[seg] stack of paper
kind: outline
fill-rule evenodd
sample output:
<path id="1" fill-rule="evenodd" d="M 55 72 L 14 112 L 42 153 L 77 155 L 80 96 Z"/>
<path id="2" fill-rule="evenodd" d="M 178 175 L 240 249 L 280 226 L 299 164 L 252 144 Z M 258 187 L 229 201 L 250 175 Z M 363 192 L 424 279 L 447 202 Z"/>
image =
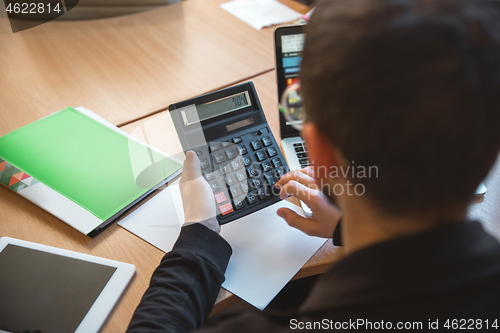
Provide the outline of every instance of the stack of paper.
<path id="1" fill-rule="evenodd" d="M 301 14 L 274 0 L 234 0 L 229 2 L 221 4 L 221 8 L 227 11 L 241 20 L 258 30 L 260 30 L 264 27 L 287 22 L 290 22 L 301 17 Z"/>

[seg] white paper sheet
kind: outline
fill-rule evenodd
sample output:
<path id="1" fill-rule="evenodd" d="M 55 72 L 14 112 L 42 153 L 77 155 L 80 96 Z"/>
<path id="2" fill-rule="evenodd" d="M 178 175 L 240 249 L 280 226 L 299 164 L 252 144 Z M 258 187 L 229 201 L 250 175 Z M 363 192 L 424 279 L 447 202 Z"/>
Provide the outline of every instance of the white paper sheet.
<path id="1" fill-rule="evenodd" d="M 325 239 L 308 236 L 296 229 L 290 227 L 275 213 L 279 207 L 287 207 L 299 212 L 301 208 L 286 201 L 281 202 L 222 226 L 221 234 L 231 245 L 233 252 L 225 275 L 226 279 L 223 287 L 258 308 L 263 309 L 324 243 Z M 166 253 L 171 250 L 179 234 L 184 217 L 178 182 L 176 182 L 150 200 L 118 224 Z"/>
<path id="2" fill-rule="evenodd" d="M 183 216 L 182 201 L 180 197 L 179 184 L 179 179 L 172 183 L 164 190 L 146 202 L 140 207 L 119 222 L 118 224 L 147 242 L 165 252 L 171 251 L 175 242 L 179 236 L 180 230 L 184 220 Z M 181 214 L 182 219 L 178 218 Z"/>
<path id="3" fill-rule="evenodd" d="M 301 208 L 286 201 L 282 201 L 241 219 L 222 226 L 221 235 L 232 245 L 233 253 L 225 276 L 226 280 L 222 286 L 259 309 L 264 309 L 286 284 L 314 254 L 324 243 L 326 239 L 309 236 L 296 229 L 291 227 L 280 217 L 276 213 L 279 208 L 286 207 L 299 212 Z"/>
<path id="4" fill-rule="evenodd" d="M 274 0 L 233 0 L 220 5 L 220 7 L 256 29 L 260 30 L 264 27 L 292 21 L 301 17 L 301 14 Z"/>

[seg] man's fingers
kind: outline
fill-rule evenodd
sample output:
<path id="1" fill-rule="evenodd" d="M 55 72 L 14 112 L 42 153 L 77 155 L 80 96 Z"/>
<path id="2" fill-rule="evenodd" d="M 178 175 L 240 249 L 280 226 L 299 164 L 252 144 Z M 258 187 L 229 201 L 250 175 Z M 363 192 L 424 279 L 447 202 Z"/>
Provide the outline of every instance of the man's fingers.
<path id="1" fill-rule="evenodd" d="M 312 188 L 318 190 L 319 188 L 316 183 L 315 179 L 308 175 L 307 173 L 303 172 L 304 168 L 303 170 L 298 170 L 290 172 L 281 177 L 281 179 L 277 182 L 275 186 L 279 189 L 284 186 L 289 182 L 293 180 Z"/>
<path id="2" fill-rule="evenodd" d="M 195 179 L 199 177 L 201 177 L 201 171 L 200 162 L 198 157 L 196 153 L 192 151 L 188 151 L 186 154 L 186 158 L 184 162 L 182 175 L 181 177 L 181 181 L 187 181 Z"/>
<path id="3" fill-rule="evenodd" d="M 314 236 L 314 233 L 316 222 L 310 218 L 305 218 L 299 215 L 294 211 L 287 208 L 280 208 L 276 213 L 285 220 L 287 224 L 309 235 Z"/>
<path id="4" fill-rule="evenodd" d="M 321 191 L 312 189 L 294 180 L 291 180 L 285 185 L 281 188 L 280 193 L 280 198 L 284 199 L 289 196 L 293 196 L 297 198 L 305 203 L 314 211 L 319 206 L 319 202 L 321 194 Z"/>
<path id="5" fill-rule="evenodd" d="M 314 177 L 314 171 L 313 167 L 309 166 L 307 167 L 299 170 L 303 173 L 311 177 Z"/>

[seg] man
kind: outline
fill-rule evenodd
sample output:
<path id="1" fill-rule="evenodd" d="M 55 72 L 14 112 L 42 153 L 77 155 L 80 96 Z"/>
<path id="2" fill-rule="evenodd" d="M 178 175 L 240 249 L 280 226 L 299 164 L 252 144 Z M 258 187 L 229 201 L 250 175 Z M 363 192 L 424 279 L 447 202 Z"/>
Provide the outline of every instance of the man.
<path id="1" fill-rule="evenodd" d="M 319 2 L 307 28 L 301 76 L 302 91 L 307 115 L 302 134 L 307 144 L 314 167 L 285 175 L 278 184 L 282 197 L 293 195 L 306 202 L 314 212 L 312 218 L 302 218 L 286 208 L 277 211 L 289 224 L 311 235 L 331 237 L 338 223 L 339 211 L 329 202 L 334 200 L 342 212 L 342 237 L 346 256 L 320 278 L 304 303 L 297 310 L 278 313 L 251 311 L 227 319 L 211 330 L 219 332 L 278 332 L 300 329 L 383 329 L 444 330 L 465 327 L 481 330 L 498 328 L 500 316 L 500 244 L 485 232 L 479 222 L 466 221 L 467 209 L 476 188 L 495 162 L 500 148 L 500 2 L 496 0 L 327 0 Z M 211 190 L 200 175 L 199 162 L 195 154 L 188 152 L 183 175 L 182 193 L 187 222 L 197 222 L 184 227 L 173 251 L 165 255 L 131 321 L 128 332 L 185 332 L 201 328 L 215 301 L 231 252 L 230 246 L 218 235 Z M 344 170 L 353 165 L 378 168 L 378 175 L 370 177 L 331 170 Z M 332 190 L 345 188 L 362 183 L 365 190 L 362 196 Z"/>

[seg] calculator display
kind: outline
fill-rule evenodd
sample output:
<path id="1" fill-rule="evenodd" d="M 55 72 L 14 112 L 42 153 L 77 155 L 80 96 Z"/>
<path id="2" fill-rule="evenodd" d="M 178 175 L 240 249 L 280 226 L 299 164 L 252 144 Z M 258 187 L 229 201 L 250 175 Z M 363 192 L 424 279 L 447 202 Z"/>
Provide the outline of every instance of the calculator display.
<path id="1" fill-rule="evenodd" d="M 254 123 L 254 119 L 253 118 L 249 118 L 244 120 L 243 120 L 226 126 L 227 129 L 229 133 L 229 131 L 233 131 L 242 127 L 250 125 Z"/>
<path id="2" fill-rule="evenodd" d="M 190 109 L 182 111 L 182 114 L 185 126 L 187 126 L 197 122 L 205 120 L 224 114 L 228 113 L 250 106 L 251 102 L 247 91 L 226 97 L 207 103 L 199 105 L 196 105 L 196 109 Z"/>

